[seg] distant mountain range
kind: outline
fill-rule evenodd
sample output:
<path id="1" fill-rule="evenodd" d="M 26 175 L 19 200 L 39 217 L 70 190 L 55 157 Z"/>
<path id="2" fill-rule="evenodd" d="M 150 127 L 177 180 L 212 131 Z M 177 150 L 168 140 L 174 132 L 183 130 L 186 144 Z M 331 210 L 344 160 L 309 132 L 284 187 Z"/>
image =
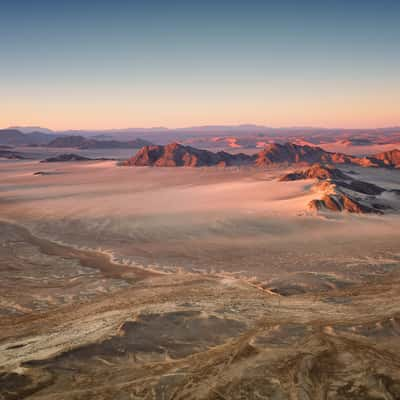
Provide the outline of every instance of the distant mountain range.
<path id="1" fill-rule="evenodd" d="M 48 143 L 58 136 L 55 134 L 49 134 L 41 132 L 34 131 L 29 133 L 24 133 L 19 130 L 15 129 L 4 129 L 0 131 L 0 145 L 9 145 L 13 146 L 30 145 L 43 145 Z"/>
<path id="2" fill-rule="evenodd" d="M 31 132 L 27 132 L 27 128 L 25 128 L 25 133 L 17 129 L 6 129 L 0 130 L 0 145 L 13 146 L 41 146 L 66 148 L 91 149 L 98 149 L 129 148 L 136 149 L 147 145 L 153 144 L 149 141 L 138 138 L 126 141 L 106 140 L 97 139 L 80 136 L 67 136 L 55 133 L 47 133 L 35 131 Z"/>
<path id="3" fill-rule="evenodd" d="M 11 126 L 6 129 L 12 129 L 17 130 L 21 132 L 26 134 L 27 133 L 38 132 L 51 134 L 56 132 L 50 129 L 38 126 Z"/>
<path id="4" fill-rule="evenodd" d="M 254 154 L 231 154 L 225 151 L 214 152 L 175 142 L 165 145 L 153 145 L 150 141 L 139 138 L 135 138 L 130 140 L 120 141 L 113 139 L 109 140 L 106 134 L 97 135 L 97 139 L 85 137 L 80 135 L 63 135 L 55 133 L 33 132 L 24 133 L 16 129 L 2 129 L 0 133 L 0 146 L 43 146 L 54 148 L 101 149 L 131 149 L 141 148 L 131 159 L 125 161 L 125 165 L 160 166 L 216 166 L 248 165 L 265 166 L 284 163 L 289 164 L 303 163 L 308 164 L 318 163 L 347 164 L 359 165 L 366 167 L 371 166 L 400 167 L 400 150 L 396 149 L 362 157 L 336 152 L 327 151 L 313 143 L 298 139 L 294 142 L 288 142 L 283 144 L 278 142 L 272 143 L 260 141 L 261 150 Z M 246 125 L 235 128 L 255 129 L 260 127 Z M 2 156 L 16 157 L 17 153 L 5 153 Z M 219 127 L 200 127 L 206 130 L 212 130 Z M 383 136 L 382 140 L 389 137 L 385 134 L 377 133 Z M 2 147 L 7 152 L 11 149 Z M 398 134 L 393 133 L 396 139 Z M 390 140 L 384 143 L 390 144 Z"/>
<path id="5" fill-rule="evenodd" d="M 241 124 L 239 125 L 209 125 L 191 126 L 179 128 L 154 127 L 150 128 L 128 128 L 106 129 L 87 129 L 65 130 L 52 130 L 47 128 L 37 127 L 20 127 L 14 126 L 7 129 L 16 129 L 23 133 L 40 132 L 57 134 L 65 136 L 81 136 L 90 137 L 98 135 L 110 135 L 114 137 L 121 134 L 127 136 L 131 135 L 174 134 L 186 136 L 201 135 L 248 135 L 256 134 L 281 135 L 285 133 L 289 135 L 296 134 L 303 134 L 307 135 L 319 132 L 325 133 L 362 134 L 376 134 L 400 132 L 400 127 L 396 126 L 392 127 L 388 127 L 365 129 L 331 128 L 327 128 L 312 126 L 300 126 L 274 127 L 262 125 L 250 124 Z"/>
<path id="6" fill-rule="evenodd" d="M 267 154 L 260 154 L 257 162 L 263 164 L 275 162 L 275 151 L 279 159 L 281 152 L 289 151 L 287 157 L 292 158 L 291 162 L 296 162 L 297 152 L 289 149 L 269 148 L 271 144 L 283 144 L 288 142 L 304 147 L 303 151 L 308 153 L 301 156 L 305 158 L 314 158 L 316 163 L 322 157 L 321 151 L 341 157 L 349 162 L 349 156 L 342 156 L 347 153 L 369 155 L 400 146 L 400 128 L 387 128 L 364 130 L 336 130 L 310 127 L 274 128 L 255 125 L 239 125 L 237 126 L 204 126 L 174 129 L 160 128 L 131 128 L 124 130 L 85 131 L 75 131 L 53 132 L 45 128 L 33 127 L 23 127 L 19 129 L 6 129 L 0 130 L 0 145 L 15 146 L 44 146 L 65 148 L 90 149 L 135 149 L 155 143 L 163 145 L 173 142 L 177 142 L 189 148 L 202 148 L 218 154 L 220 150 L 258 149 L 262 151 L 266 148 L 270 149 Z M 225 156 L 223 151 L 217 163 L 235 164 L 239 158 Z M 382 158 L 381 163 L 389 162 Z M 34 131 L 39 128 L 44 131 Z M 315 148 L 314 152 L 309 148 Z"/>
<path id="7" fill-rule="evenodd" d="M 67 136 L 65 137 L 60 137 L 53 140 L 47 144 L 47 147 L 66 148 L 91 149 L 101 149 L 124 148 L 132 148 L 134 149 L 153 144 L 150 142 L 139 138 L 124 142 L 113 140 L 103 140 L 89 139 L 82 136 Z"/>
<path id="8" fill-rule="evenodd" d="M 43 134 L 50 135 L 36 139 L 32 137 L 23 144 L 38 145 L 46 144 L 57 137 L 74 136 L 79 136 L 94 140 L 128 142 L 140 138 L 149 142 L 165 145 L 172 142 L 177 142 L 187 145 L 211 150 L 246 149 L 261 149 L 269 143 L 282 143 L 290 142 L 302 145 L 319 146 L 329 151 L 340 151 L 345 153 L 366 154 L 387 150 L 386 145 L 400 146 L 400 127 L 390 127 L 374 129 L 331 129 L 315 127 L 283 127 L 275 128 L 267 126 L 250 124 L 240 125 L 209 125 L 170 129 L 163 127 L 92 130 L 75 130 L 53 131 L 49 129 L 40 127 L 16 127 L 12 128 L 24 134 Z M 1 141 L 0 134 L 0 145 L 5 143 Z"/>

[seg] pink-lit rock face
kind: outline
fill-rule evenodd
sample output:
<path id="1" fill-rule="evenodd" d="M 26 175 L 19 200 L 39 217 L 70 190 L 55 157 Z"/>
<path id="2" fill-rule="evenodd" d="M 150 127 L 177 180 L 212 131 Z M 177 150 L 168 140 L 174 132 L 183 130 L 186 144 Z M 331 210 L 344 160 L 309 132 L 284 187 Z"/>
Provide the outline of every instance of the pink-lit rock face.
<path id="1" fill-rule="evenodd" d="M 373 157 L 379 160 L 383 161 L 384 164 L 392 167 L 399 168 L 400 166 L 400 150 L 396 149 L 388 151 L 387 151 L 374 155 Z"/>
<path id="2" fill-rule="evenodd" d="M 341 153 L 329 152 L 324 150 L 320 147 L 307 145 L 300 145 L 293 143 L 287 143 L 283 145 L 276 143 L 272 144 L 266 145 L 264 149 L 258 153 L 255 163 L 259 166 L 265 166 L 280 163 L 294 164 L 298 163 L 309 164 L 317 163 L 348 164 L 359 165 L 363 167 L 374 167 L 383 166 L 382 162 L 374 157 L 358 157 Z"/>
<path id="3" fill-rule="evenodd" d="M 383 214 L 383 210 L 390 210 L 391 206 L 385 202 L 380 200 L 380 196 L 387 191 L 391 192 L 391 189 L 387 190 L 375 184 L 359 180 L 348 174 L 346 174 L 337 168 L 316 164 L 306 169 L 295 171 L 284 175 L 278 180 L 283 181 L 295 181 L 307 179 L 317 179 L 311 189 L 319 194 L 320 198 L 314 199 L 308 203 L 308 208 L 312 211 L 322 211 L 326 210 L 339 212 L 343 211 L 366 214 L 368 213 Z M 397 195 L 396 189 L 394 194 Z"/>
<path id="4" fill-rule="evenodd" d="M 361 203 L 347 194 L 341 192 L 337 192 L 333 194 L 327 194 L 323 195 L 321 199 L 315 199 L 310 202 L 308 206 L 311 211 L 322 211 L 326 210 L 330 211 L 339 212 L 346 211 L 350 213 L 367 214 L 371 213 L 376 214 L 384 214 L 381 210 L 371 206 Z"/>
<path id="5" fill-rule="evenodd" d="M 336 168 L 326 166 L 319 164 L 315 164 L 311 166 L 311 167 L 296 171 L 283 175 L 280 179 L 280 181 L 291 181 L 303 179 L 352 179 L 340 170 Z"/>
<path id="6" fill-rule="evenodd" d="M 243 154 L 231 154 L 224 152 L 214 153 L 210 151 L 197 149 L 189 146 L 184 146 L 177 143 L 172 143 L 165 146 L 145 146 L 133 157 L 126 161 L 125 165 L 134 166 L 178 167 L 183 166 L 194 167 L 222 165 L 226 166 L 250 164 L 253 157 Z"/>
<path id="7" fill-rule="evenodd" d="M 292 143 L 279 144 L 279 143 L 266 144 L 262 150 L 252 155 L 244 154 L 243 153 L 231 154 L 224 151 L 214 152 L 208 150 L 204 150 L 176 143 L 172 143 L 164 146 L 145 146 L 140 150 L 131 158 L 125 162 L 125 165 L 132 166 L 178 167 L 185 166 L 195 167 L 210 166 L 229 166 L 242 165 L 249 166 L 266 167 L 283 164 L 311 164 L 316 163 L 349 164 L 358 165 L 363 167 L 396 166 L 396 161 L 398 158 L 396 151 L 377 157 L 372 156 L 368 157 L 358 157 L 341 153 L 334 153 L 326 151 L 319 147 Z"/>

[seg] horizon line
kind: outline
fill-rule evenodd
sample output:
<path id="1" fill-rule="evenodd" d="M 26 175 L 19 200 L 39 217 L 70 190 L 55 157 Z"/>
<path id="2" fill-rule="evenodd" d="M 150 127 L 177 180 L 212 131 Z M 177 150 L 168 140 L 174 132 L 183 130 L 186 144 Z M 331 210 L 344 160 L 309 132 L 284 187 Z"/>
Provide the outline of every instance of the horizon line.
<path id="1" fill-rule="evenodd" d="M 160 126 L 140 127 L 136 127 L 132 126 L 128 127 L 96 128 L 68 128 L 60 129 L 50 128 L 46 126 L 34 125 L 10 125 L 1 129 L 3 130 L 8 129 L 39 129 L 48 130 L 54 132 L 78 131 L 82 132 L 99 131 L 113 131 L 136 130 L 163 130 L 168 131 L 192 129 L 217 128 L 236 128 L 271 129 L 283 130 L 286 129 L 299 130 L 303 129 L 328 130 L 363 130 L 361 131 L 371 130 L 400 129 L 400 123 L 395 125 L 388 126 L 360 127 L 348 127 L 344 126 L 340 127 L 315 126 L 311 125 L 297 126 L 298 125 L 280 126 L 265 125 L 248 123 L 241 123 L 237 124 L 213 124 L 197 125 L 173 127 Z"/>

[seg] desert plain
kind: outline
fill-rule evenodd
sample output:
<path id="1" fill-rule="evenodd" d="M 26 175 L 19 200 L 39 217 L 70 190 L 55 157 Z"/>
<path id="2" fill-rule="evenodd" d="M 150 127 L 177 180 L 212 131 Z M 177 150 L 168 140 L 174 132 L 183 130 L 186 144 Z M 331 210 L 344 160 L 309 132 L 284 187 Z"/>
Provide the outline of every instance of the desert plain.
<path id="1" fill-rule="evenodd" d="M 301 399 L 400 399 L 400 195 L 388 191 L 381 195 L 391 207 L 384 215 L 314 212 L 306 207 L 316 196 L 312 179 L 283 182 L 278 177 L 295 169 L 287 165 L 268 168 L 237 167 L 164 168 L 122 166 L 114 160 L 42 163 L 37 160 L 2 160 L 0 172 L 0 399 L 115 399 Z M 338 167 L 362 180 L 393 190 L 400 190 L 400 169 L 368 168 L 344 165 Z"/>

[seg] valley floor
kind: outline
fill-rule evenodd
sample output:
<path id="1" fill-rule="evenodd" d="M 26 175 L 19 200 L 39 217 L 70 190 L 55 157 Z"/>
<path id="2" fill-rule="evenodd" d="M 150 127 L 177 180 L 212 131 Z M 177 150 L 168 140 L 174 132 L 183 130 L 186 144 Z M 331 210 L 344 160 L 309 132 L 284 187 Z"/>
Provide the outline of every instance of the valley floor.
<path id="1" fill-rule="evenodd" d="M 275 179 L 284 171 L 241 168 L 170 169 L 117 167 L 112 161 L 99 162 L 40 164 L 35 161 L 8 161 L 0 167 L 0 399 L 357 399 L 400 399 L 400 217 L 395 211 L 379 216 L 336 214 L 315 215 L 306 211 L 306 205 L 316 194 L 310 192 L 311 181 L 279 182 Z M 357 168 L 360 179 L 400 190 L 399 171 Z M 40 170 L 46 174 L 32 175 Z"/>

